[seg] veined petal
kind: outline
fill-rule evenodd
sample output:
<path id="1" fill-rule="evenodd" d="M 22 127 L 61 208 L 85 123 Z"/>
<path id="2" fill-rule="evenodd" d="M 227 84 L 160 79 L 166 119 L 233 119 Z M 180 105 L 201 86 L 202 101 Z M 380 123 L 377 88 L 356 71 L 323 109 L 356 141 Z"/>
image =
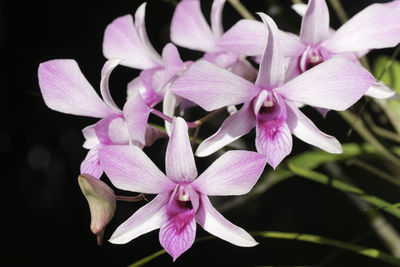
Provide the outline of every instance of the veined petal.
<path id="1" fill-rule="evenodd" d="M 278 38 L 278 29 L 274 21 L 270 17 L 263 13 L 259 13 L 259 15 L 262 19 L 265 25 L 267 37 L 267 41 L 263 55 L 260 64 L 258 76 L 255 84 L 261 88 L 270 89 L 275 88 L 279 86 L 284 82 L 285 72 L 285 63 L 283 54 L 281 50 L 280 42 Z"/>
<path id="2" fill-rule="evenodd" d="M 320 148 L 330 153 L 342 153 L 343 151 L 342 147 L 338 140 L 334 137 L 326 134 L 322 132 L 315 126 L 313 122 L 309 119 L 298 109 L 294 103 L 287 102 L 287 119 L 286 121 L 292 133 L 293 134 L 300 139 L 305 142 Z"/>
<path id="3" fill-rule="evenodd" d="M 395 0 L 382 4 L 385 6 L 389 8 L 394 9 L 400 10 L 400 0 Z"/>
<path id="4" fill-rule="evenodd" d="M 135 92 L 138 91 L 141 93 L 146 91 L 146 88 L 140 76 L 138 76 L 128 83 L 127 88 L 127 97 L 128 97 Z"/>
<path id="5" fill-rule="evenodd" d="M 145 24 L 145 18 L 146 8 L 147 2 L 143 2 L 137 9 L 135 13 L 135 27 L 141 41 L 149 54 L 149 55 L 154 56 L 153 57 L 156 62 L 161 63 L 160 56 L 156 50 L 154 48 L 149 40 L 146 29 Z"/>
<path id="6" fill-rule="evenodd" d="M 199 0 L 185 0 L 178 3 L 171 22 L 170 33 L 170 37 L 173 42 L 178 45 L 190 49 L 204 51 L 211 51 L 215 45 L 215 38 L 201 11 Z"/>
<path id="7" fill-rule="evenodd" d="M 263 54 L 268 35 L 266 31 L 264 23 L 252 20 L 242 19 L 233 26 L 223 35 L 221 39 L 217 41 L 217 46 L 226 50 L 240 55 L 253 56 L 259 56 Z M 294 57 L 300 55 L 305 48 L 305 45 L 301 42 L 299 37 L 292 33 L 281 31 L 279 31 L 279 39 L 283 45 L 281 48 L 285 56 L 289 56 Z"/>
<path id="8" fill-rule="evenodd" d="M 127 145 L 130 143 L 131 139 L 126 121 L 121 117 L 117 117 L 117 118 L 110 120 L 109 123 L 105 129 L 106 133 L 110 139 L 111 143 L 111 144 L 120 145 Z"/>
<path id="9" fill-rule="evenodd" d="M 168 137 L 167 133 L 152 126 L 147 126 L 145 136 L 145 146 L 148 147 L 152 146 L 155 141 L 161 138 L 164 138 Z"/>
<path id="10" fill-rule="evenodd" d="M 221 107 L 239 104 L 246 102 L 253 98 L 260 91 L 254 84 L 230 72 L 204 60 L 201 60 L 193 64 L 174 81 L 171 86 L 171 91 L 175 94 L 183 97 L 197 104 L 207 111 L 211 111 Z"/>
<path id="11" fill-rule="evenodd" d="M 292 138 L 291 133 L 287 124 L 280 116 L 276 118 L 265 121 L 259 120 L 256 125 L 256 147 L 257 151 L 267 157 L 267 162 L 275 169 L 282 160 L 291 152 L 292 148 Z"/>
<path id="12" fill-rule="evenodd" d="M 258 74 L 258 70 L 248 61 L 244 58 L 240 58 L 232 64 L 228 66 L 228 70 L 237 75 L 251 82 L 255 81 L 256 78 Z"/>
<path id="13" fill-rule="evenodd" d="M 223 123 L 218 131 L 213 135 L 202 142 L 199 146 L 196 152 L 196 156 L 201 157 L 207 156 L 215 152 L 226 145 L 234 141 L 244 135 L 248 133 L 255 125 L 256 121 L 255 116 L 253 112 L 252 105 L 248 102 L 237 112 L 227 118 Z"/>
<path id="14" fill-rule="evenodd" d="M 145 140 L 147 124 L 148 119 L 151 109 L 146 105 L 138 91 L 134 92 L 128 99 L 124 106 L 123 111 L 123 115 L 125 119 L 130 137 L 133 140 L 137 141 L 145 146 Z"/>
<path id="15" fill-rule="evenodd" d="M 92 148 L 94 149 L 89 150 L 86 157 L 85 158 L 82 162 L 80 168 L 80 173 L 83 174 L 89 174 L 94 177 L 98 179 L 102 176 L 103 172 L 98 156 L 98 148 Z"/>
<path id="16" fill-rule="evenodd" d="M 163 113 L 168 116 L 170 117 L 174 117 L 176 107 L 182 102 L 182 98 L 173 94 L 170 90 L 171 83 L 166 86 L 166 91 L 164 96 L 163 105 Z M 172 125 L 170 122 L 166 121 L 165 122 L 165 128 L 168 135 L 169 137 L 171 134 L 172 129 Z"/>
<path id="17" fill-rule="evenodd" d="M 396 93 L 396 91 L 395 91 L 388 86 L 383 83 L 384 82 L 376 81 L 371 85 L 365 93 L 365 95 L 375 98 L 380 99 L 387 99 L 394 96 Z"/>
<path id="18" fill-rule="evenodd" d="M 329 33 L 329 12 L 325 0 L 310 0 L 308 4 L 307 10 L 303 18 L 300 33 L 300 37 L 303 42 L 308 45 L 317 45 L 328 37 Z"/>
<path id="19" fill-rule="evenodd" d="M 308 7 L 307 4 L 301 3 L 295 3 L 297 4 L 293 4 L 291 7 L 296 13 L 302 17 L 305 16 Z"/>
<path id="20" fill-rule="evenodd" d="M 129 145 L 125 146 L 106 146 L 99 151 L 99 156 L 101 164 L 110 181 L 117 187 L 124 190 L 153 194 L 170 191 L 174 188 L 175 184 L 167 178 L 147 156 L 141 149 L 133 145 Z"/>
<path id="21" fill-rule="evenodd" d="M 369 87 L 375 80 L 372 75 L 358 64 L 351 61 L 343 57 L 335 57 L 320 64 L 310 69 L 286 83 L 281 87 L 274 90 L 289 100 L 306 104 L 313 106 L 336 110 L 345 110 L 359 100 Z"/>
<path id="22" fill-rule="evenodd" d="M 126 135 L 127 131 L 127 129 L 122 129 L 121 133 L 119 135 L 121 123 L 117 123 L 118 130 L 117 128 L 113 135 L 114 139 L 115 140 L 112 140 L 110 132 L 111 128 L 110 125 L 114 120 L 118 119 L 122 119 L 121 115 L 117 114 L 115 115 L 109 116 L 101 120 L 94 125 L 94 129 L 96 136 L 98 139 L 100 144 L 105 145 L 110 145 L 114 144 L 114 141 L 117 141 L 125 138 L 121 138 L 121 136 L 127 136 L 124 141 L 125 145 L 129 143 L 129 134 L 128 136 Z M 120 136 L 119 138 L 117 137 Z"/>
<path id="23" fill-rule="evenodd" d="M 162 53 L 162 56 L 165 69 L 170 70 L 180 70 L 184 68 L 184 64 L 180 57 L 179 52 L 175 45 L 171 43 L 169 43 L 164 46 Z"/>
<path id="24" fill-rule="evenodd" d="M 103 53 L 106 58 L 120 58 L 125 60 L 120 63 L 122 65 L 138 69 L 149 69 L 161 65 L 162 63 L 160 56 L 154 53 L 153 49 L 149 49 L 140 37 L 134 25 L 132 15 L 126 15 L 116 19 L 110 24 L 107 27 L 105 31 L 103 43 Z"/>
<path id="25" fill-rule="evenodd" d="M 266 158 L 265 156 L 255 152 L 243 151 L 228 151 L 219 158 L 196 179 L 192 184 L 195 189 L 205 195 L 240 195 L 248 193 L 255 184 L 263 171 L 266 163 Z"/>
<path id="26" fill-rule="evenodd" d="M 324 41 L 321 45 L 333 53 L 358 52 L 366 50 L 392 47 L 396 45 L 400 42 L 400 20 L 399 9 L 391 8 L 385 4 L 372 4 L 357 14 L 348 21 L 335 32 L 332 37 Z"/>
<path id="27" fill-rule="evenodd" d="M 211 17 L 211 28 L 216 38 L 220 38 L 223 34 L 224 30 L 223 32 L 222 14 L 223 8 L 226 1 L 227 0 L 214 0 L 212 5 L 211 14 L 210 19 Z"/>
<path id="28" fill-rule="evenodd" d="M 101 118 L 116 113 L 106 105 L 100 98 L 84 76 L 75 60 L 67 59 L 59 59 L 57 60 L 51 60 L 40 64 L 39 67 L 38 74 L 39 84 L 43 98 L 47 106 L 52 109 L 61 112 L 69 114 L 99 118 Z"/>
<path id="29" fill-rule="evenodd" d="M 209 200 L 207 196 L 201 194 L 201 203 L 199 209 L 196 214 L 196 221 L 208 232 L 226 241 L 238 246 L 245 247 L 250 247 L 254 246 L 258 244 L 251 235 L 250 235 L 243 229 L 235 225 L 230 222 L 219 213 L 212 205 Z"/>
<path id="30" fill-rule="evenodd" d="M 173 121 L 172 133 L 167 147 L 166 158 L 166 171 L 168 178 L 169 178 L 178 183 L 184 183 L 193 181 L 197 176 L 197 170 L 192 150 L 189 139 L 187 122 L 186 124 L 185 120 L 179 117 L 175 117 Z"/>
<path id="31" fill-rule="evenodd" d="M 169 199 L 170 193 L 164 193 L 158 195 L 149 203 L 144 206 L 138 210 L 128 219 L 118 227 L 112 235 L 109 241 L 115 244 L 124 244 L 141 235 L 147 233 L 156 229 L 160 228 L 163 223 L 167 221 L 166 209 L 166 205 Z"/>
<path id="32" fill-rule="evenodd" d="M 183 253 L 191 247 L 194 242 L 196 234 L 196 223 L 193 210 L 187 210 L 187 211 L 177 215 L 177 216 L 171 218 L 161 226 L 159 234 L 159 239 L 161 244 L 168 254 L 172 256 L 174 261 Z"/>
<path id="33" fill-rule="evenodd" d="M 87 149 L 91 149 L 95 147 L 99 144 L 99 139 L 98 139 L 94 129 L 95 125 L 92 125 L 85 127 L 82 131 L 85 141 L 83 145 L 83 147 Z"/>
<path id="34" fill-rule="evenodd" d="M 109 60 L 104 64 L 104 65 L 102 69 L 101 74 L 100 91 L 103 98 L 103 100 L 109 107 L 117 112 L 121 112 L 120 108 L 117 106 L 111 96 L 109 88 L 109 78 L 111 73 L 116 66 L 123 60 L 114 58 Z"/>

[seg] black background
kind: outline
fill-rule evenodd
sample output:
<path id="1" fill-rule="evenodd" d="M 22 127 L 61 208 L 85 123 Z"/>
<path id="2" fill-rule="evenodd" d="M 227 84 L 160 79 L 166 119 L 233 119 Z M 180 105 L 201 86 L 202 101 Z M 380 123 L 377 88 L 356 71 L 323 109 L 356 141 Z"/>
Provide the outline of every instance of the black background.
<path id="1" fill-rule="evenodd" d="M 85 75 L 97 91 L 100 79 L 100 71 L 105 61 L 101 49 L 104 28 L 114 19 L 128 13 L 133 14 L 142 1 L 137 0 L 123 1 L 53 1 L 0 1 L 1 95 L 0 151 L 1 155 L 1 232 L 2 256 L 0 262 L 1 266 L 126 266 L 160 249 L 157 231 L 144 235 L 125 245 L 114 245 L 107 242 L 99 247 L 89 229 L 90 217 L 87 203 L 80 191 L 77 181 L 79 166 L 87 152 L 81 147 L 83 140 L 80 130 L 96 120 L 54 112 L 46 107 L 40 94 L 37 78 L 37 69 L 40 62 L 58 58 L 71 58 L 76 59 Z M 371 231 L 366 218 L 341 192 L 298 178 L 294 178 L 276 186 L 255 201 L 247 203 L 245 206 L 223 214 L 232 221 L 249 231 L 260 230 L 271 230 L 310 233 L 347 241 L 360 236 L 366 236 L 359 244 L 385 250 L 384 246 Z M 218 239 L 196 244 L 173 264 L 170 256 L 162 255 L 148 266 L 201 266 L 314 265 L 333 252 L 334 248 L 299 242 L 256 238 L 261 244 L 254 248 L 240 248 Z M 169 23 L 175 7 L 169 2 L 160 0 L 148 1 L 146 16 L 147 29 L 152 43 L 159 52 L 169 40 Z M 242 0 L 252 12 L 262 11 L 271 14 L 281 28 L 290 31 L 298 31 L 300 19 L 290 8 L 290 1 L 268 1 Z M 321 129 L 336 136 L 343 142 L 358 140 L 356 135 L 346 136 L 348 127 L 334 112 L 324 120 L 310 109 L 309 114 Z M 112 74 L 111 85 L 113 95 L 119 105 L 123 105 L 126 84 L 140 72 L 119 66 Z M 389 266 L 381 262 L 345 252 L 330 262 L 327 266 Z M 119 203 L 116 216 L 107 228 L 105 239 L 109 237 L 115 228 L 143 204 Z M 373 179 L 367 184 L 387 200 L 399 203 L 396 190 Z M 164 165 L 165 141 L 161 140 L 154 147 L 145 150 L 161 169 Z M 224 12 L 224 25 L 227 30 L 240 17 L 230 5 L 226 4 Z M 352 15 L 374 1 L 343 1 L 348 12 Z M 202 54 L 181 49 L 184 60 L 195 59 Z M 294 153 L 308 149 L 308 145 L 295 140 Z M 202 1 L 202 7 L 207 20 L 212 1 Z M 349 169 L 355 179 L 366 179 L 368 174 Z M 197 160 L 201 172 L 214 158 Z M 205 137 L 216 130 L 217 125 L 210 125 L 210 130 L 203 130 L 201 135 Z M 386 216 L 399 230 L 400 225 L 393 217 Z M 339 26 L 335 16 L 331 14 L 333 27 Z M 198 225 L 198 236 L 207 235 Z M 202 111 L 195 109 L 190 116 L 195 117 Z M 278 5 L 282 13 L 274 15 Z"/>

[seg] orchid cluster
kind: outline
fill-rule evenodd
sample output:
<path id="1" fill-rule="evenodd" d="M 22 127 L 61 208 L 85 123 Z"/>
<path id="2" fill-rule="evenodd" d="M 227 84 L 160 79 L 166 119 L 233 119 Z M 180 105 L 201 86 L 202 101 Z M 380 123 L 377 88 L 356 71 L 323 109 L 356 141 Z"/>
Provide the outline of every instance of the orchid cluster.
<path id="1" fill-rule="evenodd" d="M 346 110 L 365 95 L 381 99 L 393 97 L 395 92 L 377 79 L 357 61 L 372 49 L 393 47 L 400 42 L 400 1 L 369 5 L 337 30 L 330 29 L 328 7 L 324 0 L 309 0 L 308 4 L 297 4 L 292 7 L 303 17 L 299 35 L 279 30 L 273 19 L 264 13 L 258 13 L 260 21 L 242 19 L 224 33 L 222 16 L 225 0 L 214 0 L 208 24 L 200 8 L 200 0 L 182 0 L 177 4 L 170 26 L 171 43 L 165 45 L 160 56 L 150 43 L 145 26 L 146 2 L 139 6 L 134 17 L 127 15 L 115 19 L 104 29 L 103 54 L 108 59 L 101 70 L 100 97 L 83 75 L 76 61 L 69 59 L 51 60 L 40 64 L 38 72 L 40 89 L 46 105 L 55 111 L 100 119 L 82 130 L 85 140 L 83 147 L 89 150 L 81 165 L 79 183 L 89 203 L 92 217 L 91 229 L 101 243 L 105 227 L 113 217 L 118 198 L 107 184 L 100 180 L 104 172 L 116 188 L 139 193 L 137 199 L 143 199 L 145 195 L 156 195 L 150 202 L 143 206 L 114 231 L 109 241 L 118 244 L 124 244 L 147 232 L 159 229 L 159 239 L 163 248 L 175 259 L 192 246 L 195 239 L 197 224 L 213 235 L 239 246 L 254 246 L 258 244 L 249 233 L 225 219 L 211 204 L 208 196 L 229 196 L 246 194 L 251 190 L 265 169 L 266 164 L 275 169 L 292 151 L 292 134 L 305 142 L 331 153 L 342 153 L 341 143 L 334 137 L 321 132 L 301 110 L 303 106 L 312 106 L 324 115 L 330 110 Z M 216 133 L 202 141 L 193 154 L 195 142 L 190 140 L 189 128 L 198 128 L 205 120 L 185 121 L 186 110 L 198 105 L 211 114 L 226 110 L 229 114 Z M 140 75 L 127 84 L 127 100 L 121 109 L 112 99 L 109 86 L 110 74 L 119 65 L 141 70 Z M 226 152 L 198 176 L 194 155 L 200 157 L 209 156 L 250 132 L 255 127 L 255 151 L 233 150 Z M 169 138 L 165 159 L 165 175 L 142 150 L 160 138 Z M 183 61 L 176 46 L 204 52 L 202 57 L 194 61 Z M 165 120 L 164 127 L 156 127 L 148 122 L 150 113 Z"/>

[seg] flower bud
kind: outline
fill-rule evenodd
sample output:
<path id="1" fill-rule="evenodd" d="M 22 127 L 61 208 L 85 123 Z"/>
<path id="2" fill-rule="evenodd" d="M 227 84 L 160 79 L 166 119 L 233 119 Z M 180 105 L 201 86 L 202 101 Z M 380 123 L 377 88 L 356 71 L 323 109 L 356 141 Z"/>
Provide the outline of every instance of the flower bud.
<path id="1" fill-rule="evenodd" d="M 89 205 L 91 216 L 91 222 L 90 226 L 91 230 L 97 237 L 97 241 L 98 245 L 101 245 L 106 225 L 110 222 L 114 215 L 116 207 L 116 198 L 113 190 L 105 183 L 100 180 L 93 177 L 88 174 L 81 174 L 78 178 L 78 182 L 82 192 L 87 200 Z"/>

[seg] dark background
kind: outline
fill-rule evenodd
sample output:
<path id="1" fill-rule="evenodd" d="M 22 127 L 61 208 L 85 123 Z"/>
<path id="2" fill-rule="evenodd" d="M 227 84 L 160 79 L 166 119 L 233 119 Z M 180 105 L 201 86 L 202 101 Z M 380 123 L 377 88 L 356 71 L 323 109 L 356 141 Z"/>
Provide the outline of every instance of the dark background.
<path id="1" fill-rule="evenodd" d="M 98 91 L 101 68 L 105 61 L 101 49 L 104 28 L 114 19 L 128 13 L 133 14 L 142 1 L 137 0 L 123 1 L 52 1 L 41 1 L 0 1 L 1 97 L 0 149 L 1 161 L 1 204 L 0 220 L 2 255 L 0 262 L 2 266 L 126 266 L 160 249 L 157 231 L 144 235 L 125 245 L 116 245 L 105 242 L 99 247 L 89 229 L 90 218 L 88 205 L 79 188 L 77 181 L 80 163 L 86 154 L 86 150 L 81 147 L 83 140 L 81 129 L 97 120 L 54 112 L 46 107 L 40 94 L 37 78 L 37 69 L 40 62 L 58 58 L 72 58 L 77 60 L 84 75 Z M 230 212 L 224 213 L 231 221 L 249 231 L 260 230 L 288 231 L 315 234 L 346 241 L 363 236 L 359 244 L 387 251 L 385 247 L 371 231 L 365 215 L 357 209 L 345 195 L 328 187 L 297 178 L 293 178 L 274 187 L 258 199 Z M 196 244 L 173 264 L 170 256 L 162 255 L 148 266 L 198 266 L 315 265 L 336 250 L 331 247 L 298 242 L 256 238 L 261 244 L 254 248 L 240 248 L 218 239 Z M 169 23 L 175 7 L 169 2 L 160 0 L 148 1 L 146 17 L 147 29 L 153 44 L 159 52 L 169 40 Z M 289 9 L 290 1 L 268 1 L 242 0 L 252 12 L 264 11 L 272 15 L 282 29 L 297 32 L 301 18 Z M 311 109 L 308 113 L 320 129 L 336 136 L 341 142 L 359 141 L 355 134 L 347 138 L 348 127 L 334 112 L 324 120 Z M 113 95 L 119 105 L 123 105 L 126 84 L 140 72 L 119 66 L 112 74 L 111 85 Z M 325 266 L 390 266 L 381 262 L 356 255 L 345 251 Z M 142 203 L 119 203 L 116 215 L 104 234 L 106 240 L 117 226 L 130 216 Z M 365 185 L 385 199 L 395 203 L 400 201 L 397 191 L 373 177 Z M 153 147 L 144 151 L 163 169 L 166 140 L 160 140 Z M 224 13 L 224 25 L 227 30 L 240 17 L 230 5 L 226 3 Z M 374 1 L 343 1 L 349 14 L 353 14 Z M 364 172 L 348 168 L 348 172 L 356 180 L 366 180 L 369 176 Z M 295 139 L 294 154 L 309 149 L 307 145 Z M 180 49 L 185 60 L 198 58 L 201 54 Z M 201 1 L 205 16 L 208 20 L 212 1 Z M 198 160 L 200 171 L 204 169 L 215 157 Z M 205 137 L 216 130 L 217 125 L 211 125 L 200 133 Z M 386 217 L 399 230 L 400 225 L 394 218 Z M 339 26 L 335 16 L 331 14 L 333 27 Z M 189 116 L 196 117 L 201 111 L 196 109 Z M 206 235 L 199 225 L 198 236 Z M 250 136 L 245 138 L 252 144 Z M 382 52 L 391 53 L 391 49 Z"/>

